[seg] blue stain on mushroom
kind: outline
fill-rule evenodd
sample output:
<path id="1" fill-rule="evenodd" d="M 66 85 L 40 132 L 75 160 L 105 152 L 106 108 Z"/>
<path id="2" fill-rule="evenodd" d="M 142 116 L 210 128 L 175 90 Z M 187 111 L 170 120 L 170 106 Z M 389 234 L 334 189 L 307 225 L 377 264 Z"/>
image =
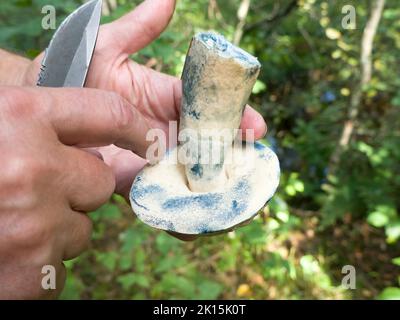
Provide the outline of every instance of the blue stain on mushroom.
<path id="1" fill-rule="evenodd" d="M 214 209 L 218 208 L 221 203 L 222 195 L 217 193 L 210 193 L 206 194 L 195 195 L 189 196 L 177 197 L 169 199 L 162 204 L 162 208 L 165 210 L 180 210 L 192 206 L 193 208 L 198 207 L 204 209 Z"/>
<path id="2" fill-rule="evenodd" d="M 175 231 L 175 229 L 174 224 L 170 221 L 158 217 L 154 217 L 154 215 L 149 221 L 151 224 L 156 226 L 161 229 L 164 229 L 170 231 Z"/>
<path id="3" fill-rule="evenodd" d="M 200 178 L 203 176 L 203 168 L 201 164 L 195 164 L 190 170 L 192 174 Z"/>
<path id="4" fill-rule="evenodd" d="M 148 208 L 144 206 L 139 203 L 138 202 L 135 198 L 132 198 L 132 202 L 134 203 L 139 207 L 147 211 L 149 210 Z"/>
<path id="5" fill-rule="evenodd" d="M 200 119 L 200 112 L 196 112 L 195 110 L 190 110 L 188 113 L 189 115 L 198 120 Z"/>
<path id="6" fill-rule="evenodd" d="M 204 235 L 208 233 L 212 233 L 213 232 L 206 223 L 201 223 L 197 226 L 196 227 L 196 232 L 197 234 L 201 234 Z"/>
<path id="7" fill-rule="evenodd" d="M 155 193 L 161 194 L 165 191 L 159 185 L 153 184 L 146 186 L 143 187 L 140 182 L 142 181 L 142 179 L 139 175 L 136 179 L 136 182 L 132 188 L 131 187 L 130 196 L 131 200 L 138 206 L 143 209 L 147 211 L 149 210 L 147 207 L 140 203 L 140 200 L 147 195 Z"/>
<path id="8" fill-rule="evenodd" d="M 212 49 L 214 49 L 221 53 L 226 55 L 226 57 L 237 59 L 242 61 L 248 63 L 256 65 L 256 67 L 249 70 L 253 74 L 259 70 L 260 64 L 256 58 L 250 55 L 242 49 L 237 47 L 230 43 L 221 35 L 211 32 L 205 32 L 195 36 L 198 38 L 207 46 Z"/>
<path id="9" fill-rule="evenodd" d="M 263 150 L 267 147 L 266 146 L 259 142 L 255 142 L 254 144 L 254 148 L 257 150 Z"/>
<path id="10" fill-rule="evenodd" d="M 143 187 L 141 187 L 141 185 L 137 183 L 136 183 L 132 189 L 131 188 L 131 192 L 134 196 L 137 199 L 141 198 L 150 193 L 157 193 L 159 194 L 164 192 L 163 188 L 156 184 L 151 184 L 147 186 Z M 138 177 L 139 179 L 142 177 Z M 142 180 L 137 180 L 140 181 Z"/>

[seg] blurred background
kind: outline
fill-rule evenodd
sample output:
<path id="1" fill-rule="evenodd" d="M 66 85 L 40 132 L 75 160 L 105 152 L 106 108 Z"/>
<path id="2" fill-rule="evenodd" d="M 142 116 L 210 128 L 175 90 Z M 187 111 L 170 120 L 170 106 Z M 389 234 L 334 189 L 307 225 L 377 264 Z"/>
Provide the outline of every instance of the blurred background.
<path id="1" fill-rule="evenodd" d="M 281 162 L 282 176 L 278 193 L 251 224 L 228 234 L 202 238 L 190 243 L 182 242 L 135 220 L 129 206 L 118 196 L 90 216 L 95 220 L 92 248 L 82 256 L 66 263 L 69 275 L 62 298 L 67 299 L 158 299 L 287 299 L 400 299 L 400 93 L 399 60 L 400 38 L 400 8 L 397 0 L 332 1 L 306 0 L 196 0 L 178 0 L 175 15 L 169 27 L 158 40 L 131 58 L 157 70 L 180 76 L 190 40 L 195 32 L 214 29 L 259 58 L 263 69 L 254 88 L 251 103 L 266 119 L 270 131 L 263 142 L 276 150 Z M 9 0 L 0 2 L 0 46 L 32 58 L 45 48 L 54 30 L 41 29 L 42 7 L 51 3 L 57 10 L 57 25 L 83 1 L 77 0 Z M 103 22 L 114 20 L 136 6 L 141 1 L 121 0 L 104 0 Z M 354 266 L 356 273 L 355 289 L 346 289 L 342 284 L 346 265 Z"/>

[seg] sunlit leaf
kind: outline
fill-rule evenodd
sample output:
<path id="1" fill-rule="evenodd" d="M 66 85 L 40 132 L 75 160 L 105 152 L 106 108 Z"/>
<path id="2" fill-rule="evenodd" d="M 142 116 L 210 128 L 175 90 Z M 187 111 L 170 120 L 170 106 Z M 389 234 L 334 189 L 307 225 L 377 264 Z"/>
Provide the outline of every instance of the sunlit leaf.
<path id="1" fill-rule="evenodd" d="M 379 294 L 377 298 L 381 300 L 400 300 L 400 288 L 393 287 L 390 287 L 386 288 Z"/>
<path id="2" fill-rule="evenodd" d="M 335 40 L 341 37 L 341 34 L 339 30 L 332 28 L 327 28 L 325 31 L 326 36 L 330 39 L 333 40 Z"/>
<path id="3" fill-rule="evenodd" d="M 400 266 L 400 257 L 396 257 L 398 258 L 394 258 L 392 259 L 392 263 L 398 266 Z"/>
<path id="4" fill-rule="evenodd" d="M 258 94 L 266 90 L 266 84 L 264 83 L 260 80 L 256 80 L 256 83 L 255 83 L 253 88 L 252 91 L 253 94 Z"/>
<path id="5" fill-rule="evenodd" d="M 377 227 L 382 227 L 386 225 L 389 221 L 389 219 L 384 213 L 377 211 L 376 211 L 369 214 L 367 220 L 372 226 Z"/>

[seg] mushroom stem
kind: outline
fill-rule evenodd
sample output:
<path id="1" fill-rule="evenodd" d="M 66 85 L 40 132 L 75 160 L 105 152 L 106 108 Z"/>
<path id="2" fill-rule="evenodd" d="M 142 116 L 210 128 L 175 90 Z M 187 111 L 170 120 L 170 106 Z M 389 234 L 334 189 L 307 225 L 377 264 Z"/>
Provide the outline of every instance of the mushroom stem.
<path id="1" fill-rule="evenodd" d="M 183 95 L 181 109 L 179 140 L 179 154 L 185 158 L 179 158 L 180 162 L 185 165 L 185 171 L 190 189 L 195 192 L 206 192 L 223 188 L 227 181 L 224 163 L 240 125 L 243 110 L 259 73 L 260 65 L 257 59 L 243 50 L 229 43 L 223 36 L 210 32 L 199 33 L 193 37 L 186 59 L 182 76 L 183 88 Z"/>

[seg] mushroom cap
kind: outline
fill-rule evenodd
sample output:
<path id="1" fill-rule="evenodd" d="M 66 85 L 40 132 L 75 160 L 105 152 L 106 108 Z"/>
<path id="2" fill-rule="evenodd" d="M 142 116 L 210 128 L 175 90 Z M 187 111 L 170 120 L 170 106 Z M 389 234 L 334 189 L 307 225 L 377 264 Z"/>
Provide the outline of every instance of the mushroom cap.
<path id="1" fill-rule="evenodd" d="M 231 229 L 254 217 L 273 195 L 278 187 L 280 171 L 278 158 L 272 150 L 260 143 L 256 142 L 232 147 L 232 162 L 224 164 L 228 182 L 215 191 L 205 192 L 193 192 L 188 188 L 184 166 L 176 162 L 177 148 L 171 149 L 157 165 L 147 165 L 135 178 L 130 193 L 130 200 L 132 208 L 140 220 L 153 227 L 159 229 L 183 234 L 198 235 L 219 232 Z"/>

